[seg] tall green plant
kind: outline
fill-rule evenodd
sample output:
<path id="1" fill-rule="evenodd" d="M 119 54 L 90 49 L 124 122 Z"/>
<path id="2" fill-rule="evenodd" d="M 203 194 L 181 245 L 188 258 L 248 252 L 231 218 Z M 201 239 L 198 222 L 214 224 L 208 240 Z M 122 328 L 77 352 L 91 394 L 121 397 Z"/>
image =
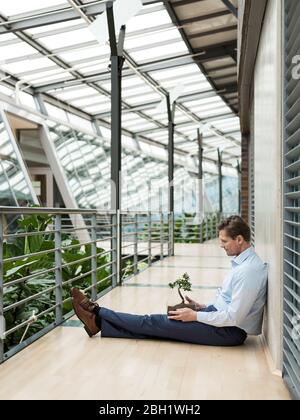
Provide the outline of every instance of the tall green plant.
<path id="1" fill-rule="evenodd" d="M 24 233 L 24 236 L 20 236 L 4 243 L 4 260 L 16 257 L 23 257 L 16 260 L 4 262 L 4 306 L 7 307 L 45 291 L 36 298 L 28 301 L 5 312 L 6 326 L 7 331 L 28 320 L 34 311 L 37 315 L 55 305 L 55 247 L 54 233 L 51 232 L 52 216 L 42 214 L 28 215 L 18 220 L 17 233 Z M 75 263 L 62 268 L 62 274 L 63 282 L 91 271 L 91 245 L 81 245 L 77 239 L 67 234 L 62 234 L 62 247 L 73 246 L 62 251 L 62 264 Z M 55 321 L 55 309 L 37 319 L 30 327 L 27 334 L 32 335 Z M 109 262 L 109 258 L 107 254 L 97 256 L 97 283 L 111 274 L 110 266 L 99 268 Z M 70 287 L 75 286 L 85 289 L 91 285 L 91 273 L 80 279 L 69 283 L 63 287 L 63 299 L 69 297 Z M 24 332 L 24 327 L 8 335 L 5 341 L 5 351 L 18 344 Z M 111 280 L 107 279 L 97 287 L 98 292 L 109 286 Z M 65 302 L 63 309 L 64 314 L 71 310 L 71 302 Z M 97 247 L 97 255 L 105 251 L 101 248 Z M 34 274 L 35 276 L 28 279 L 23 278 Z M 52 287 L 54 289 L 50 291 L 45 290 Z M 10 286 L 5 287 L 5 285 L 12 282 Z M 32 255 L 40 252 L 44 253 L 37 255 Z M 25 235 L 28 233 L 35 233 L 32 235 Z"/>

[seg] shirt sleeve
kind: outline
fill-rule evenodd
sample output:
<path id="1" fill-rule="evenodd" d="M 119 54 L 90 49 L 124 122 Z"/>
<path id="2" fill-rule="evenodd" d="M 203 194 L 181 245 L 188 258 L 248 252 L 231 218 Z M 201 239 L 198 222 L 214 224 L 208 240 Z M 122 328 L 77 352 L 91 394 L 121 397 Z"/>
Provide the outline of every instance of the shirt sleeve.
<path id="1" fill-rule="evenodd" d="M 244 320 L 250 311 L 257 297 L 259 290 L 257 283 L 255 280 L 255 270 L 251 270 L 247 270 L 241 271 L 235 274 L 233 278 L 233 287 L 231 303 L 227 306 L 226 310 L 224 310 L 213 312 L 197 312 L 197 321 L 210 325 L 219 327 L 232 326 L 239 326 Z"/>

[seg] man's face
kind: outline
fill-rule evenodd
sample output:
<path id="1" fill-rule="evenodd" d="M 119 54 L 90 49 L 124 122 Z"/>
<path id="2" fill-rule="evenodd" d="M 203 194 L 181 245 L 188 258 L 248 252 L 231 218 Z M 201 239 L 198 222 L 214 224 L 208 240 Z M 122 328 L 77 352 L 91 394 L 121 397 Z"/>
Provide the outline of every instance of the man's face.
<path id="1" fill-rule="evenodd" d="M 227 234 L 226 230 L 221 230 L 219 231 L 219 235 L 220 247 L 224 249 L 228 256 L 236 256 L 240 254 L 242 249 L 242 245 L 244 242 L 244 238 L 240 235 L 239 235 L 234 239 L 227 235 Z"/>

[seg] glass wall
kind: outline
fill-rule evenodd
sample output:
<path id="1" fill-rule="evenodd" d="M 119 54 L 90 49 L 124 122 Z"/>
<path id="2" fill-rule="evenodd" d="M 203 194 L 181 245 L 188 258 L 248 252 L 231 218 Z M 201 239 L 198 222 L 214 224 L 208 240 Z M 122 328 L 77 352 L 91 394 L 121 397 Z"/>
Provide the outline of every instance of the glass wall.
<path id="1" fill-rule="evenodd" d="M 5 125 L 4 119 L 0 111 L 0 206 L 26 206 L 34 202 L 25 176 L 12 143 L 13 139 L 11 139 Z"/>
<path id="2" fill-rule="evenodd" d="M 227 213 L 238 214 L 238 199 L 239 201 L 238 192 L 238 178 L 229 176 L 223 176 L 222 184 L 223 196 L 223 212 Z M 213 211 L 219 211 L 219 182 L 218 175 L 210 177 L 205 184 L 205 190 L 212 207 Z"/>
<path id="3" fill-rule="evenodd" d="M 79 208 L 85 208 L 110 209 L 111 194 L 110 177 L 110 145 L 108 140 L 63 123 L 48 119 L 47 124 L 50 136 L 50 140 L 54 145 L 59 163 L 63 169 L 68 185 L 66 186 L 72 194 Z M 168 209 L 168 164 L 164 157 L 153 156 L 145 151 L 125 146 L 122 152 L 122 210 L 129 211 L 156 211 Z M 34 202 L 21 165 L 5 125 L 5 118 L 0 118 L 0 133 L 1 137 L 0 150 L 0 205 L 19 206 L 27 205 Z M 199 184 L 196 173 L 177 163 L 174 168 L 174 214 L 193 213 L 198 211 L 198 200 Z M 238 209 L 238 178 L 223 176 L 223 204 L 224 212 L 236 213 Z M 206 174 L 204 179 L 205 183 L 205 211 L 218 211 L 218 180 L 217 176 Z"/>
<path id="4" fill-rule="evenodd" d="M 168 183 L 167 172 L 167 163 L 150 157 L 142 153 L 139 153 L 123 149 L 122 158 L 122 178 L 123 182 L 122 189 L 122 210 L 128 210 L 147 211 L 151 208 L 151 211 L 157 211 L 161 208 L 168 209 L 167 198 L 167 187 Z"/>
<path id="5" fill-rule="evenodd" d="M 110 178 L 110 151 L 103 139 L 74 129 L 68 126 L 50 121 L 48 121 L 48 126 L 51 138 L 54 144 L 59 159 L 68 181 L 69 186 L 79 208 L 87 208 L 110 209 L 110 190 L 109 186 Z"/>

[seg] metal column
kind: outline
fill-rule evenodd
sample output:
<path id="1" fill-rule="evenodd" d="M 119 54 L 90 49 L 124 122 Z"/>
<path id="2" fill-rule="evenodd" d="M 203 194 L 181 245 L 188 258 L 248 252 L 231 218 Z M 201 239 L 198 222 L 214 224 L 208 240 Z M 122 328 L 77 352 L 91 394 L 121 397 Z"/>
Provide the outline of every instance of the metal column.
<path id="1" fill-rule="evenodd" d="M 198 198 L 199 206 L 199 210 L 198 208 L 199 216 L 198 214 L 199 224 L 199 242 L 201 243 L 203 242 L 202 225 L 204 218 L 204 212 L 203 191 L 203 138 L 202 134 L 198 128 L 197 132 L 198 146 L 198 180 L 199 184 L 198 188 L 199 200 Z"/>
<path id="2" fill-rule="evenodd" d="M 241 214 L 241 169 L 239 161 L 237 161 L 237 167 L 238 183 L 238 214 Z"/>
<path id="3" fill-rule="evenodd" d="M 174 131 L 175 123 L 174 125 L 175 109 L 175 102 L 171 105 L 170 101 L 170 97 L 171 96 L 167 95 L 167 101 L 168 123 L 168 175 L 169 189 L 168 187 L 169 195 L 168 199 L 169 225 L 169 256 L 174 256 Z"/>
<path id="4" fill-rule="evenodd" d="M 39 93 L 34 96 L 34 99 L 37 104 L 40 111 L 43 115 L 48 116 L 48 113 L 43 99 L 42 94 Z"/>
<path id="5" fill-rule="evenodd" d="M 222 179 L 222 151 L 221 153 L 219 148 L 217 149 L 218 155 L 218 168 L 219 186 L 219 212 L 221 216 L 223 212 L 223 200 Z"/>
<path id="6" fill-rule="evenodd" d="M 111 55 L 111 209 L 119 213 L 121 206 L 121 154 L 122 150 L 121 133 L 121 92 L 122 70 L 124 62 L 123 51 L 123 47 L 125 35 L 125 26 L 122 26 L 120 31 L 118 45 L 117 42 L 115 32 L 115 26 L 113 10 L 113 3 L 107 3 L 107 16 L 109 32 L 109 36 Z M 121 217 L 119 217 L 116 227 L 114 227 L 117 239 L 117 264 L 116 277 L 113 281 L 113 284 L 121 284 L 121 246 L 122 242 L 121 237 L 122 230 L 121 223 Z M 113 247 L 113 240 L 112 242 L 112 249 Z"/>

